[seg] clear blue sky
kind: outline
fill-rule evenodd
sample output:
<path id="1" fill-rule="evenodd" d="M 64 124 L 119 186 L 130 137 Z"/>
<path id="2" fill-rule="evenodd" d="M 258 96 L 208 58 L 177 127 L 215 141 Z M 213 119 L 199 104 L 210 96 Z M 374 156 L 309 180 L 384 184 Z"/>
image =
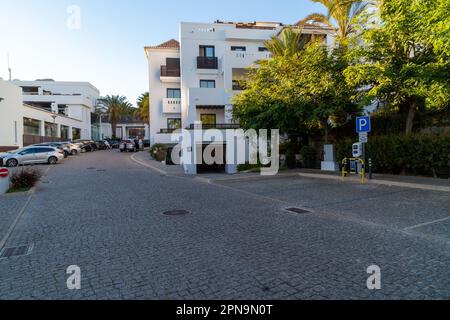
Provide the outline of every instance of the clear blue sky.
<path id="1" fill-rule="evenodd" d="M 218 1 L 192 0 L 63 0 L 0 0 L 0 77 L 8 79 L 7 54 L 9 53 L 14 78 L 25 80 L 34 80 L 40 78 L 51 78 L 61 81 L 88 81 L 100 89 L 102 95 L 111 94 L 126 95 L 133 104 L 139 94 L 148 90 L 147 79 L 147 66 L 143 49 L 144 45 L 155 45 L 171 38 L 178 38 L 179 21 L 212 22 L 218 19 L 228 21 L 274 21 L 288 23 L 294 23 L 312 12 L 324 11 L 322 7 L 307 0 L 230 0 Z M 81 10 L 81 29 L 71 31 L 67 26 L 68 15 L 67 8 L 71 5 L 77 5 Z"/>

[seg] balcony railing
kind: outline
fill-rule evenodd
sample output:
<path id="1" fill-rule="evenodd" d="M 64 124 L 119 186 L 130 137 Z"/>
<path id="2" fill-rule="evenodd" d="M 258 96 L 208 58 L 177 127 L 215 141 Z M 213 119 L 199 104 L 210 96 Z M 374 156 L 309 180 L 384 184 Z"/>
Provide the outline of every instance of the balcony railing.
<path id="1" fill-rule="evenodd" d="M 175 131 L 179 129 L 175 129 L 171 128 L 173 129 L 162 129 L 160 130 L 160 134 L 171 134 L 175 132 Z"/>
<path id="2" fill-rule="evenodd" d="M 242 127 L 238 124 L 234 124 L 228 123 L 230 124 L 201 124 L 203 125 L 197 124 L 191 124 L 189 128 L 187 128 L 188 130 L 201 129 L 217 129 L 221 130 L 234 129 L 239 129 Z"/>
<path id="3" fill-rule="evenodd" d="M 204 57 L 201 56 L 197 57 L 197 68 L 200 69 L 218 69 L 218 58 L 216 57 Z"/>
<path id="4" fill-rule="evenodd" d="M 169 68 L 166 66 L 161 66 L 161 77 L 180 77 L 181 73 L 179 68 Z"/>

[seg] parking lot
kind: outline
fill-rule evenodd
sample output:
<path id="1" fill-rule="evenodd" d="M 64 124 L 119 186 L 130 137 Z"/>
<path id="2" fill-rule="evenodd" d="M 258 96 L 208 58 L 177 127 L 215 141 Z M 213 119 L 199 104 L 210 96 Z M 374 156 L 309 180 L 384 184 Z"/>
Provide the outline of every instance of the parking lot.
<path id="1" fill-rule="evenodd" d="M 366 185 L 293 177 L 251 181 L 232 181 L 210 184 L 187 177 L 163 175 L 131 160 L 130 155 L 115 150 L 89 153 L 67 159 L 63 164 L 42 167 L 49 170 L 38 189 L 31 195 L 0 196 L 0 237 L 4 238 L 7 226 L 19 212 L 22 216 L 7 240 L 6 247 L 29 245 L 32 249 L 29 255 L 0 260 L 0 299 L 36 298 L 53 299 L 345 299 L 450 298 L 450 199 L 448 193 L 393 187 Z M 367 289 L 367 267 L 378 265 L 382 273 L 382 289 L 373 291 Z M 68 290 L 66 269 L 74 264 L 81 268 L 81 290 Z M 161 213 L 175 209 L 187 209 L 191 214 L 180 216 L 166 216 Z M 284 210 L 293 207 L 303 208 L 310 212 L 298 214 Z"/>

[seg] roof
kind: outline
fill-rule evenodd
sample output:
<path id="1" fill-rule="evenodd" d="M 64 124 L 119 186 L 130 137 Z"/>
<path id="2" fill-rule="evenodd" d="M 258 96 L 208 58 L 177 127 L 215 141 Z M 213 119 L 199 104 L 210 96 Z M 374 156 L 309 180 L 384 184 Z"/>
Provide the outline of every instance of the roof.
<path id="1" fill-rule="evenodd" d="M 169 40 L 156 46 L 151 46 L 145 47 L 148 49 L 179 49 L 180 47 L 180 42 L 174 39 L 170 39 L 172 40 Z"/>

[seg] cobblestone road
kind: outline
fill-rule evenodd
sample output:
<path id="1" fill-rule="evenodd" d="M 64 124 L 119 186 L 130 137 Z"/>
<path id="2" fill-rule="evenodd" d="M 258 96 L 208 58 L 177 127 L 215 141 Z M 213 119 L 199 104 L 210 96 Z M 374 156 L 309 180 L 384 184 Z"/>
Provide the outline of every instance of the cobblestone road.
<path id="1" fill-rule="evenodd" d="M 33 251 L 27 256 L 0 260 L 0 299 L 339 299 L 450 298 L 450 263 L 449 224 L 445 222 L 409 232 L 405 228 L 450 215 L 449 195 L 444 193 L 425 193 L 406 190 L 377 187 L 365 210 L 342 201 L 345 194 L 358 199 L 366 195 L 362 187 L 304 179 L 282 179 L 269 182 L 235 182 L 224 185 L 212 185 L 187 178 L 163 176 L 131 161 L 129 155 L 112 152 L 100 152 L 79 156 L 51 169 L 40 187 L 33 196 L 21 219 L 7 243 L 7 247 L 33 244 Z M 0 201 L 0 237 L 25 198 L 2 197 Z M 366 288 L 367 268 L 375 264 L 382 269 L 382 290 L 372 292 Z M 82 290 L 68 291 L 66 270 L 71 264 L 81 267 Z M 294 205 L 308 207 L 315 213 L 302 215 L 289 213 L 283 209 Z M 189 209 L 192 215 L 169 217 L 160 213 L 171 209 Z"/>

